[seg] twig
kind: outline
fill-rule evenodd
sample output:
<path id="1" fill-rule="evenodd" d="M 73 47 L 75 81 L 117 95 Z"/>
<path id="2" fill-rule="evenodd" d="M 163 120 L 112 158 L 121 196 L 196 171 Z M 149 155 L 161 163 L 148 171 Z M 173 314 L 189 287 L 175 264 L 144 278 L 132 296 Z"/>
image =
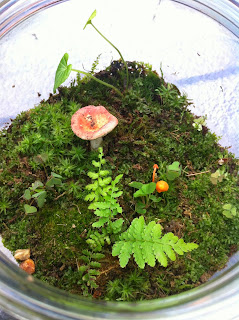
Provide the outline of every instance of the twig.
<path id="1" fill-rule="evenodd" d="M 66 194 L 66 191 L 64 192 L 55 198 L 54 199 L 55 201 L 58 200 L 58 199 Z"/>
<path id="2" fill-rule="evenodd" d="M 192 176 L 198 175 L 206 173 L 209 173 L 211 171 L 209 170 L 207 171 L 196 173 L 186 175 L 187 177 Z"/>
<path id="3" fill-rule="evenodd" d="M 76 206 L 79 214 L 81 214 L 81 212 L 79 208 L 76 204 L 73 203 L 72 205 Z"/>
<path id="4" fill-rule="evenodd" d="M 118 265 L 114 265 L 112 266 L 106 270 L 102 271 L 99 275 L 98 278 L 102 276 L 103 274 L 107 273 L 111 270 L 118 267 Z"/>

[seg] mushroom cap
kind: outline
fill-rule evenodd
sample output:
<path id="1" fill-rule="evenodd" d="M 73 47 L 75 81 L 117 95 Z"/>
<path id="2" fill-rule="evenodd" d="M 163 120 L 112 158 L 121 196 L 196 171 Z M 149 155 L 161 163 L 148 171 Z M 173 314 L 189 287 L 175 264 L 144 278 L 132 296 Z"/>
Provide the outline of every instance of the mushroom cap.
<path id="1" fill-rule="evenodd" d="M 96 106 L 91 105 L 84 107 L 75 112 L 71 119 L 71 127 L 74 133 L 79 137 L 84 140 L 93 140 L 106 135 L 110 132 L 116 127 L 118 123 L 118 119 L 107 111 L 105 107 L 101 106 Z"/>

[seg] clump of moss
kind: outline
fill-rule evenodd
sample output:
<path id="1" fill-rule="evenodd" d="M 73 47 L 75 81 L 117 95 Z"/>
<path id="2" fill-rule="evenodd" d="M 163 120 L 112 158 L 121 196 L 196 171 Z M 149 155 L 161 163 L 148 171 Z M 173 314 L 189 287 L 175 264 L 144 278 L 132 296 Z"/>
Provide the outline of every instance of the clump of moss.
<path id="1" fill-rule="evenodd" d="M 196 117 L 187 109 L 191 102 L 173 85 L 165 82 L 150 66 L 135 62 L 127 62 L 130 73 L 129 89 L 125 91 L 122 98 L 113 91 L 91 80 L 84 79 L 72 84 L 69 88 L 61 87 L 57 95 L 51 95 L 47 101 L 42 101 L 40 105 L 29 111 L 21 113 L 12 123 L 8 129 L 4 129 L 0 135 L 1 154 L 0 191 L 0 231 L 8 248 L 13 251 L 20 248 L 31 248 L 32 257 L 36 263 L 36 276 L 42 280 L 71 292 L 101 299 L 130 301 L 156 298 L 179 293 L 199 285 L 207 279 L 217 270 L 224 266 L 229 256 L 237 250 L 239 238 L 238 216 L 229 218 L 222 214 L 222 205 L 230 204 L 238 210 L 238 160 L 229 152 L 218 144 L 218 139 L 204 124 L 201 131 L 193 126 Z M 175 263 L 170 263 L 166 269 L 159 265 L 141 270 L 134 271 L 137 267 L 132 258 L 126 268 L 120 268 L 117 258 L 112 257 L 109 244 L 102 246 L 100 257 L 89 252 L 86 240 L 93 232 L 92 224 L 96 221 L 85 200 L 87 193 L 86 186 L 91 182 L 86 173 L 93 170 L 92 161 L 97 159 L 98 153 L 90 151 L 89 143 L 80 139 L 73 134 L 70 126 L 71 116 L 80 108 L 87 105 L 103 105 L 119 119 L 119 124 L 104 140 L 104 154 L 107 161 L 106 168 L 114 178 L 122 173 L 121 187 L 124 192 L 119 199 L 127 229 L 133 219 L 137 217 L 132 189 L 128 184 L 133 181 L 148 183 L 152 178 L 152 170 L 154 163 L 160 164 L 159 176 L 165 176 L 168 166 L 175 161 L 179 162 L 183 173 L 174 181 L 169 183 L 169 191 L 160 195 L 161 200 L 148 209 L 144 216 L 146 223 L 151 221 L 160 222 L 165 232 L 171 232 L 189 242 L 195 242 L 199 245 L 198 249 L 178 258 Z M 36 213 L 26 214 L 23 207 L 26 201 L 23 197 L 24 191 L 36 181 L 40 181 L 45 185 L 52 172 L 62 176 L 62 184 L 47 190 L 46 202 Z M 107 69 L 96 74 L 96 77 L 117 87 L 121 86 L 124 75 L 123 64 L 115 60 Z M 211 183 L 211 175 L 218 170 L 223 170 L 223 178 L 216 184 Z M 222 158 L 226 160 L 222 165 L 217 161 Z"/>

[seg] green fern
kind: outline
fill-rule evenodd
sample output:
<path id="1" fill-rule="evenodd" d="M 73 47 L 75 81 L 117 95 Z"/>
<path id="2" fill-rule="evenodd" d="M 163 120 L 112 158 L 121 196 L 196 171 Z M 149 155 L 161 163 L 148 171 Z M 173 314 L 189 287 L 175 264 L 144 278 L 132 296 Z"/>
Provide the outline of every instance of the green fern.
<path id="1" fill-rule="evenodd" d="M 105 244 L 106 242 L 109 246 L 111 243 L 111 241 L 108 235 L 108 231 L 104 228 L 103 228 L 101 233 L 97 232 L 99 231 L 93 231 L 95 232 L 90 231 L 88 235 L 88 240 L 87 238 L 86 243 L 90 246 L 92 250 L 97 252 L 101 251 L 103 247 Z"/>
<path id="2" fill-rule="evenodd" d="M 94 182 L 86 186 L 87 190 L 92 191 L 85 198 L 86 201 L 90 201 L 93 203 L 88 206 L 89 210 L 94 210 L 94 214 L 99 217 L 99 220 L 92 225 L 93 227 L 98 228 L 104 227 L 106 224 L 107 231 L 110 233 L 119 233 L 121 229 L 123 222 L 122 218 L 112 221 L 113 217 L 117 215 L 118 213 L 122 214 L 122 209 L 118 203 L 117 198 L 121 196 L 123 192 L 116 186 L 122 177 L 123 175 L 118 175 L 113 181 L 108 170 L 103 170 L 102 167 L 106 162 L 103 158 L 103 149 L 99 147 L 99 161 L 91 161 L 94 167 L 98 168 L 98 172 L 89 172 L 88 175 Z"/>
<path id="3" fill-rule="evenodd" d="M 96 283 L 96 277 L 100 274 L 99 269 L 100 267 L 101 269 L 101 263 L 98 261 L 106 257 L 103 255 L 105 254 L 92 252 L 88 250 L 83 250 L 82 252 L 82 256 L 79 257 L 79 260 L 83 262 L 78 268 L 79 278 L 77 284 L 81 285 L 84 297 L 89 295 L 89 290 L 94 289 L 95 289 L 99 286 Z"/>
<path id="4" fill-rule="evenodd" d="M 147 262 L 148 266 L 154 267 L 157 260 L 163 267 L 167 267 L 168 263 L 168 258 L 173 261 L 177 260 L 175 252 L 180 255 L 197 248 L 199 246 L 194 243 L 185 243 L 183 239 L 180 239 L 172 233 L 168 233 L 162 236 L 162 227 L 158 224 L 152 221 L 147 225 L 145 223 L 144 217 L 142 216 L 133 220 L 129 228 L 125 232 L 120 235 L 119 240 L 113 245 L 112 252 L 112 256 L 119 256 L 120 265 L 123 269 L 127 264 L 132 254 L 134 257 L 135 261 L 142 270 Z"/>

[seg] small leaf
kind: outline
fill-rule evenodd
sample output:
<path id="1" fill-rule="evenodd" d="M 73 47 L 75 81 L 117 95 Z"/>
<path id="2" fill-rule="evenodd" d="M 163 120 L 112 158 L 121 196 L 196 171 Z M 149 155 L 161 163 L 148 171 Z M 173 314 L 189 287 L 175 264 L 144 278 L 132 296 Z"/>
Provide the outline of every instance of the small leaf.
<path id="1" fill-rule="evenodd" d="M 231 210 L 231 214 L 234 216 L 236 216 L 237 212 L 236 207 L 233 207 Z"/>
<path id="2" fill-rule="evenodd" d="M 120 232 L 122 227 L 123 222 L 124 222 L 122 218 L 117 219 L 119 220 L 114 221 L 111 225 L 112 229 L 113 229 L 113 233 L 115 234 Z"/>
<path id="3" fill-rule="evenodd" d="M 26 200 L 30 200 L 31 198 L 31 194 L 29 189 L 26 189 L 23 195 L 23 198 Z"/>
<path id="4" fill-rule="evenodd" d="M 72 65 L 67 65 L 68 60 L 68 56 L 69 57 L 67 53 L 65 53 L 60 62 L 56 71 L 55 77 L 55 81 L 53 91 L 53 93 L 56 93 L 56 89 L 64 82 L 66 81 L 70 74 L 72 69 Z"/>
<path id="5" fill-rule="evenodd" d="M 141 202 L 137 202 L 135 206 L 135 211 L 140 214 L 145 214 L 146 213 L 145 204 Z"/>
<path id="6" fill-rule="evenodd" d="M 140 189 L 136 191 L 133 195 L 135 198 L 145 196 L 145 193 Z"/>
<path id="7" fill-rule="evenodd" d="M 28 214 L 37 212 L 37 208 L 35 206 L 31 206 L 27 204 L 24 205 L 25 213 L 27 213 Z"/>
<path id="8" fill-rule="evenodd" d="M 114 198 L 117 198 L 121 196 L 123 193 L 123 191 L 119 191 L 115 193 L 113 193 L 110 195 Z"/>
<path id="9" fill-rule="evenodd" d="M 99 175 L 98 173 L 90 172 L 88 172 L 88 176 L 92 179 L 94 179 L 92 180 L 98 179 Z"/>
<path id="10" fill-rule="evenodd" d="M 109 171 L 107 170 L 101 170 L 99 173 L 99 174 L 101 177 L 105 177 L 105 176 L 109 175 Z"/>
<path id="11" fill-rule="evenodd" d="M 124 174 L 121 174 L 117 176 L 116 177 L 113 181 L 114 186 L 115 185 L 122 179 L 123 175 Z"/>
<path id="12" fill-rule="evenodd" d="M 40 154 L 34 157 L 33 160 L 37 163 L 43 164 L 44 163 L 48 160 L 48 154 L 44 153 L 42 154 Z"/>
<path id="13" fill-rule="evenodd" d="M 90 264 L 91 267 L 96 268 L 100 268 L 101 266 L 101 264 L 100 263 L 95 261 L 91 261 Z"/>
<path id="14" fill-rule="evenodd" d="M 167 172 L 166 173 L 167 179 L 171 181 L 176 179 L 177 178 L 181 175 L 181 171 L 180 164 L 178 161 L 173 162 L 171 165 L 170 164 L 167 168 Z"/>
<path id="15" fill-rule="evenodd" d="M 130 183 L 129 186 L 137 189 L 141 189 L 141 188 L 143 185 L 143 183 L 138 182 L 134 181 Z"/>
<path id="16" fill-rule="evenodd" d="M 170 166 L 169 164 L 168 169 L 170 171 L 181 171 L 180 167 L 180 163 L 177 161 L 173 162 Z"/>
<path id="17" fill-rule="evenodd" d="M 31 188 L 33 191 L 37 189 L 39 187 L 43 187 L 43 183 L 40 181 L 39 180 L 35 181 L 33 184 L 32 182 L 32 187 Z"/>
<path id="18" fill-rule="evenodd" d="M 92 162 L 93 166 L 97 167 L 98 169 L 100 166 L 100 162 L 98 162 L 94 160 Z"/>
<path id="19" fill-rule="evenodd" d="M 51 172 L 51 175 L 56 178 L 62 179 L 62 176 L 53 172 Z"/>
<path id="20" fill-rule="evenodd" d="M 44 191 L 41 193 L 40 194 L 37 198 L 37 204 L 39 208 L 42 208 L 46 200 L 45 200 L 47 192 L 46 194 L 46 191 Z"/>
<path id="21" fill-rule="evenodd" d="M 225 204 L 223 207 L 223 209 L 227 210 L 231 210 L 232 206 L 231 204 Z"/>
<path id="22" fill-rule="evenodd" d="M 87 201 L 93 201 L 94 200 L 96 196 L 95 193 L 91 193 L 87 195 L 84 200 Z"/>
<path id="23" fill-rule="evenodd" d="M 154 195 L 150 195 L 149 198 L 151 200 L 155 203 L 157 203 L 161 201 L 163 199 L 160 197 L 158 197 Z"/>
<path id="24" fill-rule="evenodd" d="M 94 11 L 89 18 L 85 25 L 83 29 L 84 30 L 88 24 L 91 24 L 91 20 L 95 17 L 97 13 L 95 9 Z"/>
<path id="25" fill-rule="evenodd" d="M 96 260 L 100 260 L 104 258 L 106 256 L 104 254 L 100 253 L 93 253 L 92 256 L 92 258 Z"/>
<path id="26" fill-rule="evenodd" d="M 156 183 L 155 182 L 151 182 L 151 183 L 143 185 L 141 189 L 146 195 L 150 194 L 154 192 L 156 187 Z"/>
<path id="27" fill-rule="evenodd" d="M 99 228 L 103 226 L 109 219 L 106 217 L 101 217 L 98 221 L 92 224 L 92 227 L 97 228 Z"/>
<path id="28" fill-rule="evenodd" d="M 50 188 L 56 185 L 61 185 L 62 183 L 62 181 L 58 178 L 52 177 L 46 182 L 46 186 Z"/>

